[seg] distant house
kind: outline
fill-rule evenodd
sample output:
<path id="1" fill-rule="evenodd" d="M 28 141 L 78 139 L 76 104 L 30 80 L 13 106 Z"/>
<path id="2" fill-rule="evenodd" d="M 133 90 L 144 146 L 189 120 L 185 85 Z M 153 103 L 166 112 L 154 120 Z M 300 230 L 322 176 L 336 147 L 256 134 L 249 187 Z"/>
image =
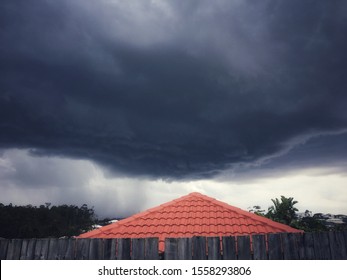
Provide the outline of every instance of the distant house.
<path id="1" fill-rule="evenodd" d="M 159 250 L 163 252 L 165 238 L 189 237 L 198 236 L 228 236 L 249 235 L 291 232 L 296 233 L 301 231 L 288 226 L 240 209 L 202 194 L 195 192 L 124 219 L 112 224 L 82 234 L 77 238 L 138 238 L 155 237 L 159 238 Z"/>

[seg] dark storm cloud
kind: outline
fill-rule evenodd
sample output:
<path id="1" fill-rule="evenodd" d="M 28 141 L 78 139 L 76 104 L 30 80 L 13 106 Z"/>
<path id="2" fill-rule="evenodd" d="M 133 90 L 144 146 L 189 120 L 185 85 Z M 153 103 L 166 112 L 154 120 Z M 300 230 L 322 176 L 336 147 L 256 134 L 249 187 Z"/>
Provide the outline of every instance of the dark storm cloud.
<path id="1" fill-rule="evenodd" d="M 148 1 L 42 1 L 2 1 L 0 18 L 0 145 L 4 148 L 32 148 L 35 154 L 51 154 L 90 159 L 108 166 L 111 170 L 128 175 L 168 178 L 194 178 L 207 177 L 236 164 L 253 162 L 288 149 L 292 139 L 307 135 L 341 130 L 346 127 L 347 86 L 345 76 L 347 72 L 346 5 L 343 1 L 225 1 L 189 1 L 184 5 L 179 1 L 164 2 Z"/>
<path id="2" fill-rule="evenodd" d="M 256 181 L 262 178 L 283 178 L 289 175 L 294 176 L 301 172 L 305 172 L 318 175 L 338 174 L 343 177 L 347 170 L 347 130 L 338 132 L 322 134 L 301 139 L 297 139 L 296 145 L 289 145 L 287 150 L 283 150 L 278 153 L 269 156 L 253 162 L 241 164 L 236 167 L 230 172 L 230 170 L 223 172 L 218 177 L 218 181 L 230 181 L 248 184 L 252 181 Z"/>

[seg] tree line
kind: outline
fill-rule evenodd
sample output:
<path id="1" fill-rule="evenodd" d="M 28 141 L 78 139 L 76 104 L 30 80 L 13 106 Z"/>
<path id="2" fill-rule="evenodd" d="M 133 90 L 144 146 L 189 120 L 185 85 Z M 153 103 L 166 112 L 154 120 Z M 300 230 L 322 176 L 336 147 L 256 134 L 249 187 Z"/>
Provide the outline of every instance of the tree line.
<path id="1" fill-rule="evenodd" d="M 109 219 L 98 220 L 93 208 L 90 208 L 85 204 L 79 207 L 75 205 L 69 205 L 51 206 L 50 202 L 38 207 L 30 205 L 22 206 L 5 205 L 0 202 L 0 238 L 45 238 L 49 237 L 56 238 L 77 236 L 84 232 L 91 230 L 95 224 L 103 225 L 107 224 Z M 297 215 L 298 210 L 295 206 L 298 202 L 294 198 L 281 196 L 280 199 L 276 198 L 272 200 L 273 205 L 269 207 L 267 211 L 263 210 L 260 206 L 254 206 L 249 211 L 254 213 L 307 232 L 317 231 L 338 230 L 343 230 L 347 229 L 347 220 L 345 219 L 343 224 L 327 225 L 321 215 L 313 214 L 307 210 L 302 218 Z"/>
<path id="2" fill-rule="evenodd" d="M 293 197 L 289 197 L 281 196 L 280 199 L 276 198 L 271 200 L 273 204 L 269 207 L 267 212 L 259 206 L 254 206 L 249 211 L 261 216 L 268 218 L 277 222 L 285 224 L 295 228 L 303 230 L 306 232 L 320 231 L 337 230 L 347 230 L 347 221 L 344 217 L 344 223 L 340 224 L 328 225 L 322 217 L 323 216 L 321 213 L 312 215 L 312 212 L 308 210 L 305 211 L 304 216 L 300 217 L 297 215 L 298 210 L 295 206 L 298 202 Z"/>
<path id="3" fill-rule="evenodd" d="M 63 205 L 50 207 L 50 203 L 47 203 L 38 207 L 30 205 L 22 206 L 5 205 L 0 202 L 0 238 L 40 238 L 55 237 L 57 238 L 65 236 L 69 237 L 78 235 L 85 231 L 91 230 L 97 220 L 93 208 L 90 208 L 85 204 L 79 207 L 74 205 Z"/>

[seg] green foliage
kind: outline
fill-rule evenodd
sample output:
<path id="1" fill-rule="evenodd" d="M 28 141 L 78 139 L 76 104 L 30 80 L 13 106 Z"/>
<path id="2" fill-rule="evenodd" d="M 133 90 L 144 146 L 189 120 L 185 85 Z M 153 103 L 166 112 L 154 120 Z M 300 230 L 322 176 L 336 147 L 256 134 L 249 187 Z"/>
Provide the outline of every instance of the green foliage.
<path id="1" fill-rule="evenodd" d="M 310 216 L 306 216 L 299 220 L 297 221 L 294 227 L 300 229 L 304 230 L 306 232 L 325 231 L 329 230 L 328 229 L 326 225 L 320 220 L 314 217 Z"/>
<path id="2" fill-rule="evenodd" d="M 46 205 L 41 205 L 38 207 L 30 205 L 24 206 L 17 206 L 0 204 L 0 237 L 7 238 L 34 238 L 57 237 L 67 236 L 69 237 L 78 235 L 87 230 L 91 229 L 96 220 L 94 210 L 90 208 L 85 204 L 80 207 L 72 205 L 53 206 L 49 209 L 50 203 L 46 203 Z"/>
<path id="3" fill-rule="evenodd" d="M 257 205 L 254 206 L 248 211 L 255 214 L 259 216 L 265 216 L 265 210 L 261 209 L 261 207 Z"/>
<path id="4" fill-rule="evenodd" d="M 344 230 L 347 228 L 347 224 L 331 225 L 328 226 L 324 219 L 324 215 L 320 213 L 317 213 L 312 216 L 312 212 L 308 210 L 305 211 L 304 216 L 300 219 L 298 218 L 296 213 L 298 210 L 294 205 L 298 203 L 291 197 L 287 198 L 282 195 L 280 199 L 276 198 L 271 200 L 274 204 L 268 208 L 268 212 L 264 216 L 273 220 L 281 223 L 286 224 L 292 227 L 303 230 L 306 232 L 324 231 L 331 230 Z"/>
<path id="5" fill-rule="evenodd" d="M 293 225 L 297 217 L 296 212 L 299 210 L 293 206 L 298 203 L 298 202 L 294 200 L 295 199 L 291 197 L 287 198 L 285 196 L 281 196 L 281 197 L 280 201 L 277 197 L 276 199 L 271 199 L 274 205 L 268 208 L 268 212 L 265 216 L 275 221 L 289 225 Z"/>

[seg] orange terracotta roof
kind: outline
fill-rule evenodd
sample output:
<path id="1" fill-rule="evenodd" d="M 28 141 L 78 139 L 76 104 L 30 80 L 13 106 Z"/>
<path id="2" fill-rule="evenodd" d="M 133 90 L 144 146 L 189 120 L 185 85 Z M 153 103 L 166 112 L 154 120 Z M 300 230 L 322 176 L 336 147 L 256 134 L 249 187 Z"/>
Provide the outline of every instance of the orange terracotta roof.
<path id="1" fill-rule="evenodd" d="M 182 197 L 142 212 L 120 221 L 80 235 L 78 238 L 134 238 L 159 237 L 159 248 L 162 252 L 164 248 L 164 239 L 170 237 L 216 236 L 245 235 L 262 234 L 288 232 L 303 232 L 288 226 L 254 214 L 243 210 L 202 194 L 195 192 Z"/>

